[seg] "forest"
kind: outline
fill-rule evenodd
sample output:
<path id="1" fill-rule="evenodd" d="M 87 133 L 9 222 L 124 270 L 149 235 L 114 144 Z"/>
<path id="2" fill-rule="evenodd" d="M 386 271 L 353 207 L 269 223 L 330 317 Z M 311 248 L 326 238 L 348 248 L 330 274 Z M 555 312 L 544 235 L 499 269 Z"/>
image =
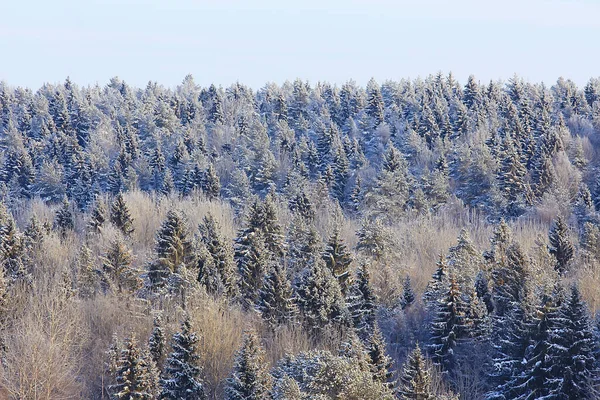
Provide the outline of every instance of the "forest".
<path id="1" fill-rule="evenodd" d="M 145 88 L 135 88 L 115 76 L 107 85 L 80 86 L 68 79 L 33 90 L 0 82 L 0 399 L 79 399 L 374 400 L 415 399 L 421 400 L 600 399 L 600 79 L 591 78 L 583 88 L 561 77 L 551 87 L 514 76 L 507 81 L 480 82 L 473 75 L 461 84 L 449 73 L 420 78 L 369 84 L 290 81 L 254 89 L 238 82 L 226 87 L 200 87 L 190 74 L 174 89 L 150 81 Z"/>

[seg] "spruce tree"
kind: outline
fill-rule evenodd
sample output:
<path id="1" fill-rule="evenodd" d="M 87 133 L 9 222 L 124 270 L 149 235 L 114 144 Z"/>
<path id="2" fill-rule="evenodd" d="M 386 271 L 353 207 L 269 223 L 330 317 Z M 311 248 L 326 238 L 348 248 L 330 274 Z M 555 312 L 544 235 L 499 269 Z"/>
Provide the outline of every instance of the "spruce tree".
<path id="1" fill-rule="evenodd" d="M 401 301 L 401 307 L 403 310 L 408 308 L 408 307 L 414 303 L 415 299 L 415 295 L 412 288 L 410 277 L 411 276 L 407 275 L 403 283 L 403 291 Z"/>
<path id="2" fill-rule="evenodd" d="M 378 325 L 376 323 L 366 345 L 370 363 L 371 363 L 373 374 L 373 379 L 387 386 L 391 389 L 394 385 L 392 378 L 393 374 L 392 370 L 393 364 L 391 358 L 386 353 L 386 344 Z"/>
<path id="3" fill-rule="evenodd" d="M 268 398 L 270 387 L 271 389 L 271 378 L 266 368 L 264 351 L 255 332 L 245 332 L 243 342 L 241 349 L 237 352 L 232 373 L 227 380 L 225 390 L 225 400 L 263 400 Z"/>
<path id="4" fill-rule="evenodd" d="M 134 231 L 133 222 L 129 209 L 123 197 L 122 193 L 119 193 L 111 206 L 110 213 L 110 220 L 125 236 L 129 236 Z"/>
<path id="5" fill-rule="evenodd" d="M 325 247 L 322 257 L 326 264 L 338 281 L 343 294 L 346 294 L 350 281 L 350 274 L 349 267 L 353 260 L 351 255 L 341 237 L 339 229 L 336 226 Z"/>
<path id="6" fill-rule="evenodd" d="M 378 300 L 371 283 L 370 273 L 368 264 L 364 263 L 359 266 L 356 272 L 355 280 L 349 290 L 346 300 L 352 319 L 354 327 L 359 335 L 363 340 L 369 337 L 372 333 L 376 318 L 376 312 L 378 304 Z"/>
<path id="7" fill-rule="evenodd" d="M 246 238 L 244 248 L 238 247 L 236 250 L 238 270 L 240 277 L 240 290 L 244 305 L 248 308 L 253 308 L 257 301 L 259 296 L 259 292 L 263 285 L 265 276 L 270 266 L 269 254 L 265 246 L 264 239 L 261 234 L 257 232 L 252 232 Z"/>
<path id="8" fill-rule="evenodd" d="M 105 205 L 103 199 L 98 199 L 90 215 L 90 218 L 87 225 L 90 232 L 97 234 L 101 233 L 105 223 L 108 218 L 108 213 Z"/>
<path id="9" fill-rule="evenodd" d="M 600 371 L 597 358 L 598 352 L 598 343 L 595 338 L 590 317 L 585 303 L 581 298 L 578 288 L 574 284 L 571 288 L 570 294 L 561 306 L 558 313 L 559 323 L 555 324 L 550 333 L 550 340 L 551 344 L 548 354 L 552 377 L 543 383 L 549 391 L 549 398 L 572 399 L 593 399 L 599 396 Z"/>
<path id="10" fill-rule="evenodd" d="M 427 285 L 423 295 L 423 300 L 428 310 L 433 311 L 437 308 L 437 304 L 443 293 L 448 277 L 448 267 L 444 255 L 440 254 L 438 262 L 436 264 L 437 268 Z"/>
<path id="11" fill-rule="evenodd" d="M 161 382 L 162 390 L 161 399 L 170 400 L 198 400 L 207 399 L 205 389 L 200 377 L 201 371 L 199 364 L 199 357 L 196 353 L 196 346 L 198 342 L 198 337 L 191 329 L 191 323 L 187 316 L 181 324 L 181 330 L 174 335 L 171 344 L 173 351 L 166 362 L 165 377 Z"/>
<path id="12" fill-rule="evenodd" d="M 162 318 L 160 314 L 156 314 L 153 320 L 153 329 L 148 340 L 148 349 L 151 357 L 156 366 L 159 368 L 163 365 L 165 348 L 165 339 L 164 332 L 162 324 Z"/>
<path id="13" fill-rule="evenodd" d="M 221 189 L 220 179 L 215 170 L 213 164 L 209 164 L 209 165 L 203 175 L 201 182 L 201 188 L 204 194 L 207 198 L 211 200 L 215 200 L 219 198 L 220 193 Z"/>
<path id="14" fill-rule="evenodd" d="M 558 216 L 555 220 L 549 232 L 549 243 L 548 250 L 556 259 L 555 269 L 562 275 L 567 271 L 569 263 L 573 257 L 574 253 L 574 248 L 569 238 L 568 227 L 561 216 Z"/>
<path id="15" fill-rule="evenodd" d="M 172 271 L 181 266 L 187 267 L 191 266 L 194 260 L 194 251 L 188 228 L 187 220 L 181 211 L 169 210 L 165 218 L 156 234 L 156 243 L 155 250 L 157 258 L 163 261 L 166 266 Z"/>
<path id="16" fill-rule="evenodd" d="M 237 297 L 239 289 L 237 285 L 236 267 L 232 248 L 230 242 L 223 237 L 220 226 L 215 218 L 210 214 L 207 213 L 199 227 L 200 239 L 205 248 L 206 252 L 206 257 L 198 257 L 199 274 L 198 279 L 199 282 L 204 282 L 207 289 L 212 285 L 207 285 L 208 282 L 216 282 L 218 287 L 217 292 L 221 291 L 231 298 Z M 206 274 L 214 274 L 219 275 L 214 277 L 204 276 Z"/>
<path id="17" fill-rule="evenodd" d="M 153 380 L 150 361 L 145 358 L 140 350 L 134 337 L 133 336 L 125 340 L 124 348 L 121 350 L 116 367 L 116 384 L 110 388 L 114 397 L 120 400 L 147 400 L 156 399 L 154 391 L 157 384 Z"/>
<path id="18" fill-rule="evenodd" d="M 429 400 L 434 398 L 434 394 L 431 385 L 431 377 L 424 357 L 418 344 L 411 353 L 405 363 L 400 378 L 400 387 L 398 393 L 401 400 Z"/>
<path id="19" fill-rule="evenodd" d="M 286 269 L 282 264 L 276 263 L 266 277 L 262 288 L 260 291 L 257 304 L 257 308 L 260 312 L 262 317 L 267 323 L 272 328 L 293 322 L 296 317 L 298 311 L 295 302 L 294 295 L 291 284 L 288 278 Z"/>
<path id="20" fill-rule="evenodd" d="M 297 286 L 297 300 L 305 327 L 310 334 L 317 337 L 323 330 L 326 326 L 344 326 L 348 324 L 349 320 L 348 312 L 339 285 L 329 269 L 319 260 L 315 260 L 304 273 Z"/>
<path id="21" fill-rule="evenodd" d="M 84 244 L 81 248 L 77 257 L 76 263 L 78 288 L 78 293 L 81 298 L 85 299 L 94 297 L 98 291 L 99 287 L 99 275 L 97 270 L 94 265 L 91 251 L 88 246 Z"/>
<path id="22" fill-rule="evenodd" d="M 66 197 L 64 197 L 61 208 L 58 209 L 55 216 L 54 225 L 55 230 L 59 231 L 61 237 L 65 238 L 68 232 L 74 230 L 74 218 L 73 214 L 71 210 L 70 204 Z"/>
<path id="23" fill-rule="evenodd" d="M 456 358 L 454 354 L 455 349 L 459 341 L 465 337 L 465 316 L 466 306 L 463 301 L 459 286 L 455 278 L 451 275 L 442 296 L 438 302 L 438 306 L 431 325 L 431 335 L 429 348 L 432 355 L 432 359 L 435 364 L 440 366 L 444 372 L 452 372 L 455 366 Z"/>
<path id="24" fill-rule="evenodd" d="M 132 256 L 131 252 L 120 238 L 116 238 L 111 244 L 103 260 L 103 280 L 106 288 L 114 288 L 119 293 L 133 293 L 142 286 L 141 279 L 137 270 L 132 267 Z"/>

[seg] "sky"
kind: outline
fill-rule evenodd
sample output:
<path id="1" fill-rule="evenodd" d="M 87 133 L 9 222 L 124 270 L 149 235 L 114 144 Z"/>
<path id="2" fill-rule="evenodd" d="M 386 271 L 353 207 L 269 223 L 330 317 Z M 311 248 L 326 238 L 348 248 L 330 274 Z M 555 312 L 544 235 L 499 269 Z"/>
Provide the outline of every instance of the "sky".
<path id="1" fill-rule="evenodd" d="M 201 85 L 216 84 L 226 86 L 238 81 L 257 89 L 269 82 L 281 83 L 298 78 L 314 83 L 318 81 L 342 83 L 352 79 L 363 86 L 372 76 L 379 82 L 451 72 L 464 83 L 471 73 L 480 81 L 506 80 L 516 73 L 527 80 L 552 84 L 561 76 L 583 85 L 592 77 L 600 77 L 600 0 L 506 0 L 500 1 L 450 0 L 305 0 L 301 1 L 283 0 L 205 0 L 6 0 L 2 3 L 0 30 L 0 81 L 37 90 L 43 83 L 60 83 L 68 76 L 79 85 L 107 84 L 110 78 L 117 76 L 134 86 L 143 87 L 151 80 L 170 87 L 177 86 L 188 73 Z"/>

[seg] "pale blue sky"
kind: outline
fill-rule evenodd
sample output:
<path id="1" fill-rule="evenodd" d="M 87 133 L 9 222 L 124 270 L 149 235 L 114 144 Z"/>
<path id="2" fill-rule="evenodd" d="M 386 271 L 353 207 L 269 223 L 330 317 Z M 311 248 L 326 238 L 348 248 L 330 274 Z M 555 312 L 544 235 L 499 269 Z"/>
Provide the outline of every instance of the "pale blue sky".
<path id="1" fill-rule="evenodd" d="M 133 85 L 144 86 L 150 79 L 174 87 L 190 72 L 201 85 L 213 83 L 227 85 L 238 80 L 258 89 L 268 81 L 280 83 L 297 77 L 314 82 L 324 80 L 340 83 L 352 78 L 364 85 L 371 76 L 379 80 L 423 76 L 440 71 L 452 71 L 463 83 L 471 72 L 481 80 L 506 79 L 516 73 L 529 80 L 553 84 L 560 75 L 583 85 L 591 77 L 600 76 L 600 1 L 516 0 L 492 1 L 448 0 L 395 1 L 391 0 L 251 1 L 233 0 L 211 1 L 176 0 L 4 0 L 0 12 L 0 79 L 14 85 L 37 88 L 44 82 L 60 82 L 68 75 L 77 84 L 106 84 L 111 77 L 118 76 Z"/>

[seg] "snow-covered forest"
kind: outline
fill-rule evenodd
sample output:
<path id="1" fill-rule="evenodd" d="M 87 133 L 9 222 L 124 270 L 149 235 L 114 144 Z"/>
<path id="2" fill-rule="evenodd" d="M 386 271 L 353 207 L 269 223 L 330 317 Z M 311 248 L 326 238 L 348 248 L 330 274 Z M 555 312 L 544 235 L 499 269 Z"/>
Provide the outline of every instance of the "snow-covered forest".
<path id="1" fill-rule="evenodd" d="M 422 79 L 336 85 L 301 81 L 267 84 L 256 91 L 238 82 L 227 87 L 200 87 L 189 75 L 174 90 L 153 82 L 139 89 L 115 77 L 104 86 L 81 87 L 69 80 L 33 90 L 0 84 L 0 399 L 226 399 L 230 400 L 373 399 L 600 399 L 600 222 L 600 79 L 592 79 L 582 88 L 561 77 L 552 87 L 515 76 L 506 82 L 479 82 L 475 76 L 463 82 L 442 73 Z"/>

